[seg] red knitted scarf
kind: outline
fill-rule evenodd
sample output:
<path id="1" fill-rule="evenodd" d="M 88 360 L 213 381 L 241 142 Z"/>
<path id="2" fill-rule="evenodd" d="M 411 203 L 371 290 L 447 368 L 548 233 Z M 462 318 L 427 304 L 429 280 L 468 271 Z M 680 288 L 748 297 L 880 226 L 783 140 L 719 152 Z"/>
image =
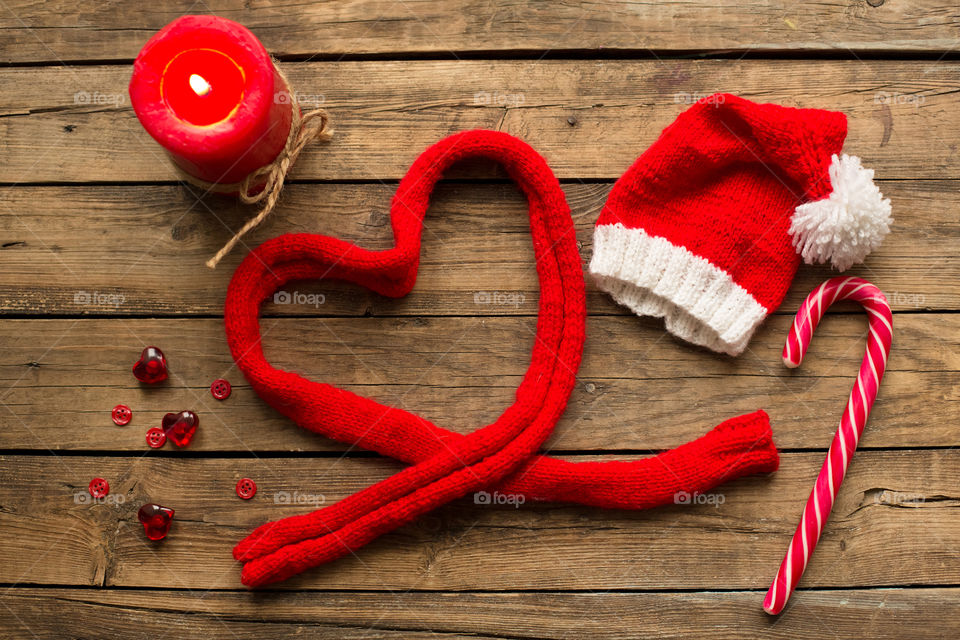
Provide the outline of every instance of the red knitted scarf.
<path id="1" fill-rule="evenodd" d="M 585 337 L 585 298 L 583 272 L 570 212 L 560 185 L 541 156 L 520 140 L 500 132 L 472 131 L 451 136 L 430 147 L 416 160 L 399 186 L 390 208 L 395 247 L 373 252 L 332 237 L 310 234 L 287 234 L 266 242 L 250 253 L 235 272 L 228 289 L 225 312 L 227 338 L 234 359 L 259 396 L 297 424 L 326 436 L 411 463 L 405 470 L 320 510 L 262 525 L 234 548 L 234 557 L 243 562 L 242 583 L 254 587 L 276 582 L 340 557 L 450 501 L 479 490 L 521 495 L 530 500 L 566 501 L 595 506 L 642 509 L 671 502 L 678 491 L 693 493 L 743 475 L 776 470 L 778 461 L 766 414 L 760 411 L 726 421 L 701 438 L 655 457 L 629 462 L 569 462 L 536 454 L 563 412 L 575 383 Z M 499 161 L 526 195 L 540 288 L 537 328 L 530 365 L 516 393 L 516 401 L 494 422 L 467 435 L 450 432 L 416 415 L 271 366 L 263 354 L 259 324 L 259 305 L 288 281 L 327 278 L 350 281 L 389 297 L 402 297 L 412 290 L 417 275 L 422 224 L 433 188 L 446 169 L 462 159 L 481 156 Z"/>

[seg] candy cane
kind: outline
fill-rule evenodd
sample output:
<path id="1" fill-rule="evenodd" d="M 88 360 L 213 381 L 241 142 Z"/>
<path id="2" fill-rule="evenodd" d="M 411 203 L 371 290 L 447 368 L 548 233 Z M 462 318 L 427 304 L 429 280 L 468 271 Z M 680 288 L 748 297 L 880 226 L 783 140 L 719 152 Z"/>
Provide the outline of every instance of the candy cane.
<path id="1" fill-rule="evenodd" d="M 769 614 L 775 615 L 781 612 L 803 573 L 815 548 L 865 424 L 878 391 L 879 384 L 884 372 L 892 340 L 892 317 L 889 305 L 882 292 L 868 281 L 854 277 L 836 277 L 824 283 L 807 297 L 796 316 L 783 350 L 783 360 L 787 367 L 798 367 L 808 347 L 814 331 L 827 308 L 838 300 L 851 299 L 860 303 L 869 314 L 869 335 L 866 352 L 855 384 L 826 459 L 804 509 L 802 517 L 775 578 L 764 599 L 763 608 Z"/>

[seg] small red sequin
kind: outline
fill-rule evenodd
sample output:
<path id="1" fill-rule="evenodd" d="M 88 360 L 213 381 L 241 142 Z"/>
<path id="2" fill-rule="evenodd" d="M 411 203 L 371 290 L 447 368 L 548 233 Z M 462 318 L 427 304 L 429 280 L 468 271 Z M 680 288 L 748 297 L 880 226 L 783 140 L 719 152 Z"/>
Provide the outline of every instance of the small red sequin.
<path id="1" fill-rule="evenodd" d="M 239 497 L 245 500 L 248 500 L 255 496 L 257 489 L 256 483 L 251 479 L 247 478 L 243 478 L 236 484 L 236 492 Z"/>
<path id="2" fill-rule="evenodd" d="M 159 540 L 164 538 L 167 534 L 170 528 L 174 514 L 174 510 L 157 504 L 148 503 L 142 506 L 138 512 L 138 519 L 143 524 L 146 536 L 151 540 Z"/>
<path id="3" fill-rule="evenodd" d="M 109 484 L 105 479 L 97 477 L 91 480 L 88 487 L 89 492 L 92 497 L 96 499 L 103 498 L 109 494 Z"/>
<path id="4" fill-rule="evenodd" d="M 123 426 L 129 423 L 132 418 L 132 411 L 127 405 L 119 404 L 113 408 L 111 416 L 114 423 L 119 426 Z"/>
<path id="5" fill-rule="evenodd" d="M 232 387 L 228 381 L 224 379 L 216 379 L 211 385 L 210 389 L 214 399 L 223 400 L 230 396 Z"/>
<path id="6" fill-rule="evenodd" d="M 163 429 L 157 427 L 153 427 L 146 432 L 146 443 L 152 448 L 160 448 L 165 444 L 167 437 Z"/>

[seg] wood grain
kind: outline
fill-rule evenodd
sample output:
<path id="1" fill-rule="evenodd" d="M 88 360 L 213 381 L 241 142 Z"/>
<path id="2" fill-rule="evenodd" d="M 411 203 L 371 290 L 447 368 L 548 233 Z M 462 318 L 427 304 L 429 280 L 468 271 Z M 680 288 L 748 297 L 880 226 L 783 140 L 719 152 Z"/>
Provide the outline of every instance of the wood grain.
<path id="1" fill-rule="evenodd" d="M 456 59 L 457 53 L 476 52 L 510 54 L 577 50 L 645 52 L 649 50 L 818 51 L 845 53 L 856 51 L 941 51 L 955 46 L 954 5 L 946 1 L 793 3 L 786 0 L 745 4 L 698 0 L 635 4 L 610 1 L 560 4 L 523 0 L 506 4 L 467 0 L 384 2 L 380 0 L 350 0 L 334 3 L 291 3 L 275 0 L 244 2 L 237 0 L 211 0 L 200 5 L 189 0 L 174 0 L 160 4 L 58 0 L 39 3 L 26 0 L 9 0 L 0 22 L 0 61 L 13 62 L 132 59 L 149 36 L 182 13 L 210 12 L 236 20 L 250 28 L 274 55 L 334 57 L 362 54 L 427 54 Z"/>
<path id="2" fill-rule="evenodd" d="M 960 311 L 960 93 L 956 5 L 945 0 L 788 2 L 572 2 L 448 0 L 240 1 L 4 0 L 0 10 L 0 535 L 0 636 L 18 638 L 105 640 L 136 637 L 395 639 L 750 638 L 951 638 L 960 635 L 958 418 Z M 260 401 L 232 365 L 220 320 L 227 282 L 247 248 L 230 255 L 216 272 L 201 265 L 251 213 L 228 198 L 204 197 L 178 183 L 162 151 L 137 122 L 126 95 L 132 60 L 147 38 L 179 14 L 202 10 L 246 23 L 282 63 L 306 106 L 321 104 L 334 115 L 336 138 L 303 153 L 276 213 L 247 240 L 250 247 L 283 232 L 326 233 L 375 249 L 390 246 L 389 203 L 397 181 L 424 148 L 449 134 L 473 128 L 500 129 L 532 143 L 564 182 L 585 263 L 591 256 L 592 226 L 613 183 L 691 101 L 720 90 L 758 101 L 844 111 L 851 127 L 844 151 L 861 156 L 894 204 L 895 227 L 882 248 L 852 272 L 880 285 L 896 308 L 894 349 L 880 396 L 821 543 L 785 614 L 771 619 L 759 608 L 820 464 L 862 353 L 865 319 L 854 306 L 838 306 L 820 329 L 802 368 L 787 372 L 778 355 L 793 312 L 808 291 L 833 272 L 802 266 L 784 305 L 736 360 L 717 356 L 670 339 L 658 321 L 635 319 L 588 282 L 588 340 L 577 387 L 548 447 L 575 460 L 638 457 L 691 440 L 725 418 L 761 407 L 768 410 L 783 461 L 779 472 L 725 484 L 701 504 L 629 513 L 547 504 L 489 508 L 465 497 L 339 561 L 260 594 L 244 591 L 229 549 L 259 523 L 339 500 L 401 468 L 396 462 L 354 452 L 293 425 Z M 477 162 L 453 169 L 427 217 L 418 286 L 403 300 L 388 300 L 341 283 L 303 283 L 288 288 L 295 302 L 265 305 L 267 355 L 279 366 L 409 409 L 462 433 L 493 420 L 509 404 L 528 361 L 538 294 L 523 200 L 497 167 Z M 190 407 L 203 422 L 191 450 L 147 450 L 142 434 L 165 413 Z M 135 385 L 128 368 L 147 342 L 166 350 L 174 377 L 156 389 Z M 177 509 L 175 528 L 165 542 L 149 544 L 136 521 L 136 509 L 151 500 Z M 110 480 L 110 500 L 91 505 L 85 487 L 94 475 Z M 233 486 L 242 475 L 256 479 L 260 493 L 249 503 L 236 498 Z M 134 408 L 134 421 L 124 429 L 110 423 L 109 410 L 121 401 Z M 221 375 L 235 385 L 227 402 L 213 401 L 207 385 Z"/>
<path id="3" fill-rule="evenodd" d="M 239 246 L 214 272 L 202 266 L 250 213 L 230 199 L 214 198 L 198 203 L 185 186 L 33 187 L 0 191 L 0 285 L 0 313 L 75 315 L 221 314 L 227 282 L 248 249 Z M 291 304 L 269 304 L 264 310 L 267 315 L 285 314 L 339 316 L 388 315 L 535 315 L 538 290 L 525 201 L 511 184 L 444 183 L 438 187 L 425 222 L 420 270 L 414 292 L 401 300 L 390 300 L 345 283 L 301 283 L 287 291 L 323 296 Z M 894 204 L 894 225 L 883 246 L 850 273 L 868 278 L 886 292 L 895 310 L 956 309 L 960 303 L 960 266 L 954 257 L 960 252 L 960 181 L 883 181 L 881 186 Z M 248 248 L 284 232 L 325 233 L 377 250 L 393 246 L 388 212 L 394 185 L 300 184 L 287 186 L 280 208 L 245 241 Z M 591 257 L 593 226 L 612 185 L 608 184 L 564 184 L 575 222 L 585 265 Z M 809 291 L 836 272 L 822 266 L 802 266 L 780 312 L 791 315 Z M 588 310 L 595 314 L 629 314 L 588 281 Z"/>
<path id="4" fill-rule="evenodd" d="M 719 504 L 677 505 L 641 512 L 611 511 L 556 505 L 491 506 L 474 504 L 469 496 L 382 538 L 352 556 L 283 583 L 281 589 L 568 590 L 765 588 L 775 571 L 824 455 L 820 452 L 784 454 L 780 470 L 769 477 L 751 477 L 729 483 L 708 495 Z M 63 456 L 0 456 L 0 582 L 19 583 L 201 589 L 239 587 L 238 568 L 230 553 L 232 545 L 264 521 L 311 510 L 314 504 L 333 502 L 399 469 L 398 464 L 374 459 L 197 459 L 142 457 Z M 955 517 L 960 479 L 960 459 L 950 451 L 859 451 L 841 488 L 833 514 L 803 580 L 802 587 L 858 587 L 911 584 L 954 585 L 960 582 L 960 565 L 951 561 L 960 539 Z M 166 540 L 150 544 L 136 519 L 136 510 L 145 502 L 156 502 L 176 509 L 175 524 Z M 96 475 L 110 481 L 113 500 L 98 504 L 83 503 L 88 481 Z M 256 498 L 245 503 L 234 495 L 234 485 L 240 477 L 253 477 L 259 486 Z"/>
<path id="5" fill-rule="evenodd" d="M 5 630 L 40 640 L 60 640 L 65 637 L 129 640 L 132 628 L 148 637 L 197 637 L 238 640 L 287 639 L 355 640 L 375 638 L 422 640 L 490 640 L 598 638 L 621 640 L 700 638 L 736 640 L 820 640 L 825 637 L 866 637 L 878 640 L 937 639 L 960 634 L 960 590 L 954 588 L 802 590 L 795 593 L 786 612 L 775 619 L 766 616 L 756 603 L 763 598 L 760 592 L 660 593 L 459 593 L 399 592 L 385 595 L 357 592 L 247 594 L 230 592 L 145 591 L 21 588 L 0 594 L 0 622 Z M 934 607 L 938 613 L 936 621 L 922 623 L 922 611 Z"/>
<path id="6" fill-rule="evenodd" d="M 696 97 L 727 90 L 756 101 L 841 110 L 848 116 L 850 129 L 845 151 L 858 155 L 883 178 L 960 178 L 956 141 L 960 135 L 960 121 L 955 117 L 960 101 L 956 60 L 862 61 L 714 60 L 574 61 L 387 61 L 291 63 L 283 66 L 304 103 L 322 103 L 332 114 L 337 134 L 329 144 L 308 146 L 291 175 L 294 179 L 398 180 L 424 148 L 449 134 L 473 128 L 495 128 L 522 137 L 544 155 L 559 178 L 616 179 Z M 130 66 L 0 68 L 0 85 L 18 89 L 0 93 L 0 145 L 4 150 L 0 183 L 168 181 L 176 178 L 163 152 L 138 123 L 127 97 Z"/>
<path id="7" fill-rule="evenodd" d="M 168 412 L 191 408 L 199 413 L 203 422 L 190 451 L 337 451 L 344 447 L 295 426 L 260 400 L 233 366 L 220 320 L 100 320 L 21 320 L 0 322 L 0 403 L 0 449 L 145 451 L 144 432 Z M 622 317 L 590 317 L 584 358 L 570 403 L 547 448 L 565 450 L 650 450 L 671 448 L 699 436 L 724 419 L 763 408 L 769 413 L 779 447 L 826 449 L 862 358 L 866 320 L 861 314 L 831 316 L 821 325 L 802 368 L 790 371 L 781 365 L 781 350 L 791 319 L 778 315 L 763 326 L 746 354 L 736 359 L 712 355 L 669 339 L 657 323 Z M 264 320 L 265 350 L 276 366 L 410 410 L 446 427 L 465 433 L 494 420 L 509 405 L 527 367 L 534 333 L 535 318 L 430 318 L 356 319 L 285 318 Z M 880 395 L 861 447 L 960 446 L 958 388 L 960 317 L 954 314 L 897 315 L 894 347 Z M 159 345 L 168 357 L 173 377 L 158 388 L 139 386 L 129 369 L 147 343 Z M 112 424 L 108 412 L 119 402 L 134 409 L 133 423 L 122 429 Z M 208 384 L 223 376 L 235 386 L 230 399 L 219 403 L 210 396 Z"/>

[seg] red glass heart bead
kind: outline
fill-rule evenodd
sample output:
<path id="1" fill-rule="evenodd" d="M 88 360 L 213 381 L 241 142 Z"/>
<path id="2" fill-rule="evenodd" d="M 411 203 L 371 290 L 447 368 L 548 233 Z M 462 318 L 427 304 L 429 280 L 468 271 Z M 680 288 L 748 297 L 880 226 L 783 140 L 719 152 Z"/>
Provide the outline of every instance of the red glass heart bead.
<path id="1" fill-rule="evenodd" d="M 162 420 L 162 428 L 168 439 L 174 443 L 177 447 L 187 447 L 190 443 L 196 431 L 199 424 L 199 418 L 193 411 L 185 410 L 178 413 L 169 413 L 164 416 Z"/>
<path id="2" fill-rule="evenodd" d="M 113 408 L 111 416 L 114 423 L 119 426 L 123 426 L 129 423 L 132 418 L 132 411 L 127 405 L 119 404 Z"/>
<path id="3" fill-rule="evenodd" d="M 223 400 L 229 397 L 232 388 L 229 382 L 224 379 L 216 379 L 211 385 L 210 389 L 214 399 Z"/>
<path id="4" fill-rule="evenodd" d="M 143 351 L 139 360 L 134 364 L 133 369 L 134 376 L 140 381 L 145 383 L 152 384 L 165 380 L 168 376 L 167 365 L 165 357 L 161 350 L 156 347 L 148 346 Z"/>
<path id="5" fill-rule="evenodd" d="M 159 540 L 165 538 L 170 528 L 174 514 L 174 510 L 157 504 L 149 503 L 142 506 L 138 512 L 138 519 L 143 525 L 147 538 L 151 540 Z"/>
<path id="6" fill-rule="evenodd" d="M 96 477 L 91 480 L 88 487 L 89 492 L 92 497 L 96 499 L 103 498 L 109 494 L 109 485 L 107 481 L 102 478 Z"/>
<path id="7" fill-rule="evenodd" d="M 146 443 L 152 448 L 160 448 L 165 444 L 167 437 L 163 430 L 158 427 L 153 427 L 146 432 Z"/>
<path id="8" fill-rule="evenodd" d="M 236 484 L 236 492 L 239 497 L 245 500 L 249 500 L 255 496 L 257 489 L 256 483 L 251 479 L 247 478 L 243 478 Z"/>

